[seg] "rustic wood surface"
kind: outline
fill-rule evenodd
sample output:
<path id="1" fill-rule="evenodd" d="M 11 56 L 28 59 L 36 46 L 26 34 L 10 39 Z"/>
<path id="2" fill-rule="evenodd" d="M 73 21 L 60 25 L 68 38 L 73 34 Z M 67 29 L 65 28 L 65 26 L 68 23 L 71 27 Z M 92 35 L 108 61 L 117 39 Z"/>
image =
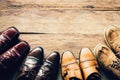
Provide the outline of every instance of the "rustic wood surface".
<path id="1" fill-rule="evenodd" d="M 70 50 L 74 53 L 77 58 L 78 58 L 79 53 L 80 49 L 84 47 L 88 47 L 92 49 L 93 50 L 95 46 L 99 43 L 103 43 L 104 45 L 104 40 L 103 36 L 104 32 L 104 28 L 111 25 L 118 26 L 119 28 L 120 22 L 120 0 L 34 0 L 0 0 L 0 29 L 1 31 L 11 26 L 16 26 L 14 27 L 18 28 L 21 33 L 21 34 L 20 38 L 29 42 L 31 49 L 37 46 L 41 46 L 44 48 L 45 52 L 45 56 L 46 56 L 53 51 L 59 51 L 60 55 L 61 55 L 63 51 Z"/>

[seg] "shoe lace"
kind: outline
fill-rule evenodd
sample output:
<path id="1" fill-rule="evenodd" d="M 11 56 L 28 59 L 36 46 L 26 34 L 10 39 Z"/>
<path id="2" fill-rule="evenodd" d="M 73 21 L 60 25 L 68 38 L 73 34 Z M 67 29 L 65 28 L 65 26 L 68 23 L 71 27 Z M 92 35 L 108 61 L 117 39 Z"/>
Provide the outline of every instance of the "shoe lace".
<path id="1" fill-rule="evenodd" d="M 37 72 L 35 70 L 31 70 L 28 65 L 25 64 L 22 66 L 26 67 L 26 70 L 23 70 L 23 74 L 25 75 L 25 77 L 31 78 L 29 79 L 33 80 Z"/>
<path id="2" fill-rule="evenodd" d="M 120 45 L 117 45 L 115 48 L 116 52 L 115 50 L 115 54 L 120 60 Z"/>
<path id="3" fill-rule="evenodd" d="M 43 65 L 39 71 L 38 76 L 37 74 L 37 79 L 42 80 L 49 80 L 54 79 L 55 76 L 53 75 L 56 74 L 56 70 L 57 70 L 53 63 L 49 62 L 51 61 L 46 61 Z"/>
<path id="4" fill-rule="evenodd" d="M 30 59 L 33 59 L 37 61 L 37 63 L 34 64 L 33 63 L 24 63 L 20 69 L 20 71 L 22 71 L 22 73 L 24 75 L 20 76 L 21 78 L 23 76 L 27 77 L 27 78 L 30 78 L 31 80 L 34 80 L 35 77 L 38 71 L 37 70 L 34 70 L 40 67 L 41 64 L 39 63 L 39 60 L 36 60 L 36 58 L 30 58 Z M 29 65 L 33 65 L 34 67 L 30 68 Z M 28 58 L 29 59 L 29 58 Z"/>
<path id="5" fill-rule="evenodd" d="M 110 67 L 120 71 L 120 60 L 117 58 L 116 62 L 114 59 L 113 62 L 114 63 L 110 64 Z"/>

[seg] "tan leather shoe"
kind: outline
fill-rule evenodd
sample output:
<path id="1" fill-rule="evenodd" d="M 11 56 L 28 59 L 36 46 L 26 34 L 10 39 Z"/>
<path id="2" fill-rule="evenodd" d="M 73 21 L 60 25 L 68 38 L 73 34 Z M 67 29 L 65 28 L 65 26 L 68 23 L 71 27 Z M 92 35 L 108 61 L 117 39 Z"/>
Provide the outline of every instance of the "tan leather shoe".
<path id="1" fill-rule="evenodd" d="M 110 47 L 114 50 L 117 57 L 120 58 L 120 29 L 116 27 L 112 26 L 108 27 L 105 29 L 105 35 L 104 36 L 105 40 L 109 47 Z"/>
<path id="2" fill-rule="evenodd" d="M 61 62 L 62 72 L 62 76 L 64 80 L 83 80 L 82 77 L 82 76 L 79 65 L 75 57 L 72 52 L 68 51 L 64 52 L 62 55 Z"/>
<path id="3" fill-rule="evenodd" d="M 120 61 L 111 50 L 112 49 L 108 49 L 110 48 L 104 45 L 100 44 L 98 45 L 97 45 L 94 51 L 95 51 L 95 53 L 96 59 L 97 59 L 99 64 L 102 69 L 103 67 L 103 69 L 108 75 L 112 75 L 112 78 L 119 78 L 119 79 L 111 79 L 114 80 L 119 80 L 120 78 L 120 65 Z"/>
<path id="4" fill-rule="evenodd" d="M 100 74 L 97 69 L 98 65 L 96 60 L 93 54 L 89 48 L 82 48 L 82 49 L 79 56 L 80 67 L 81 67 L 83 74 L 85 80 L 101 80 L 101 78 Z"/>

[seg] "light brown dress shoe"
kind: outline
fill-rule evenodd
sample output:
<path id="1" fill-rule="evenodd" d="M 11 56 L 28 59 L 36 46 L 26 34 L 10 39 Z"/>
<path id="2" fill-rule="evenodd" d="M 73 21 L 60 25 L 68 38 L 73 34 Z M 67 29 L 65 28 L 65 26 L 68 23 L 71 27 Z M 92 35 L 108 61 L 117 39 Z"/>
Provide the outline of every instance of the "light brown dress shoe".
<path id="1" fill-rule="evenodd" d="M 110 48 L 104 45 L 100 44 L 98 45 L 97 45 L 94 51 L 95 51 L 95 55 L 98 62 L 100 66 L 106 73 L 106 74 L 112 76 L 110 77 L 114 79 L 111 80 L 120 80 L 120 61 L 111 50 L 112 49 L 108 49 Z"/>
<path id="2" fill-rule="evenodd" d="M 79 56 L 80 67 L 81 67 L 83 74 L 85 80 L 101 80 L 101 78 L 100 74 L 97 69 L 98 65 L 94 55 L 93 54 L 89 48 L 82 48 L 82 49 Z"/>
<path id="3" fill-rule="evenodd" d="M 119 59 L 120 57 L 120 29 L 116 27 L 112 26 L 111 27 L 107 27 L 105 30 L 105 35 L 104 36 L 105 40 L 109 47 L 111 47 L 115 53 L 115 54 Z"/>
<path id="4" fill-rule="evenodd" d="M 64 80 L 83 80 L 82 77 L 81 71 L 78 63 L 75 57 L 72 52 L 68 51 L 67 51 L 63 53 L 62 56 L 61 62 L 62 72 L 62 76 Z"/>

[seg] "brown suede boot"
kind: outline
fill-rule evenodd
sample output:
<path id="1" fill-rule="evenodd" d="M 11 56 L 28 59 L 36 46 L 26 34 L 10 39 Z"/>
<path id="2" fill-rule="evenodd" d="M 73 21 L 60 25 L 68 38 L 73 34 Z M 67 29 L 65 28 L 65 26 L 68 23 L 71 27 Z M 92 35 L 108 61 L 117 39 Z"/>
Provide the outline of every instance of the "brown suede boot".
<path id="1" fill-rule="evenodd" d="M 115 54 L 119 59 L 120 57 L 120 29 L 116 27 L 112 26 L 109 26 L 111 27 L 107 27 L 105 30 L 105 34 L 104 37 L 106 42 L 108 46 L 112 48 L 115 53 Z"/>
<path id="2" fill-rule="evenodd" d="M 120 61 L 111 50 L 112 49 L 108 49 L 110 48 L 104 45 L 100 44 L 96 46 L 95 51 L 95 55 L 98 62 L 100 66 L 106 73 L 106 74 L 111 76 L 111 78 L 114 78 L 110 80 L 119 80 L 120 78 Z"/>
<path id="3" fill-rule="evenodd" d="M 68 51 L 64 52 L 62 55 L 61 62 L 62 72 L 62 76 L 64 80 L 83 80 L 82 77 L 81 71 L 78 63 L 75 57 L 72 52 Z"/>

